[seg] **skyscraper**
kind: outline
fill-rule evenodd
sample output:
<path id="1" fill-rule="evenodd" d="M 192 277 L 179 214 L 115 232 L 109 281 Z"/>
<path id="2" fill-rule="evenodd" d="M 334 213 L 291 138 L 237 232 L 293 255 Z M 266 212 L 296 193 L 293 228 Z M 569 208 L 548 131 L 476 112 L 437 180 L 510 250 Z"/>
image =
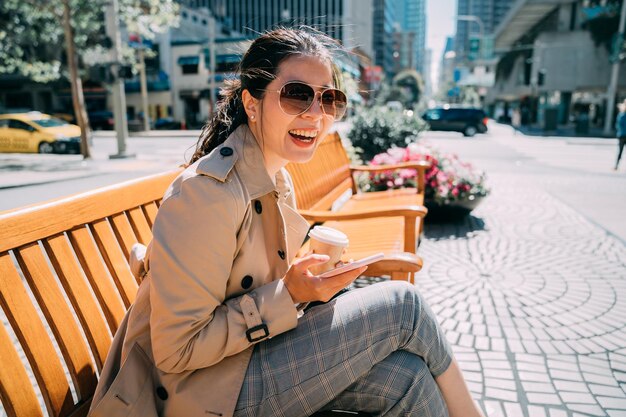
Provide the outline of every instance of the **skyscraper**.
<path id="1" fill-rule="evenodd" d="M 374 59 L 375 63 L 383 68 L 383 70 L 388 76 L 392 76 L 394 71 L 394 53 L 398 53 L 394 48 L 394 43 L 398 37 L 394 37 L 394 31 L 396 31 L 396 22 L 397 3 L 393 0 L 373 0 L 373 39 Z"/>
<path id="2" fill-rule="evenodd" d="M 178 0 L 191 8 L 207 8 L 227 27 L 245 35 L 255 35 L 280 24 L 288 26 L 296 24 L 306 24 L 314 27 L 332 37 L 339 40 L 344 41 L 344 11 L 347 0 Z"/>
<path id="3" fill-rule="evenodd" d="M 476 16 L 482 23 L 485 35 L 492 34 L 497 26 L 504 18 L 511 6 L 514 2 L 510 0 L 458 0 L 457 7 L 457 15 Z M 477 23 L 471 21 L 459 20 L 456 23 L 455 51 L 457 59 L 462 60 L 466 59 L 469 48 L 469 39 L 472 34 L 479 35 L 479 27 Z"/>
<path id="4" fill-rule="evenodd" d="M 425 8 L 425 0 L 373 0 L 373 12 L 374 30 L 373 37 L 374 53 L 376 64 L 382 66 L 387 76 L 392 76 L 404 69 L 411 68 L 423 73 L 426 31 Z"/>
<path id="5" fill-rule="evenodd" d="M 420 72 L 424 72 L 426 33 L 426 25 L 425 0 L 396 0 L 396 13 L 401 30 L 405 35 L 407 47 L 407 53 L 403 63 L 403 67 L 408 68 L 413 68 Z"/>
<path id="6" fill-rule="evenodd" d="M 180 3 L 194 9 L 204 8 L 210 11 L 221 23 L 223 27 L 245 36 L 254 37 L 263 32 L 279 25 L 289 26 L 304 24 L 312 26 L 331 37 L 340 41 L 347 49 L 352 50 L 357 47 L 370 57 L 374 56 L 373 4 L 374 0 L 176 0 Z"/>

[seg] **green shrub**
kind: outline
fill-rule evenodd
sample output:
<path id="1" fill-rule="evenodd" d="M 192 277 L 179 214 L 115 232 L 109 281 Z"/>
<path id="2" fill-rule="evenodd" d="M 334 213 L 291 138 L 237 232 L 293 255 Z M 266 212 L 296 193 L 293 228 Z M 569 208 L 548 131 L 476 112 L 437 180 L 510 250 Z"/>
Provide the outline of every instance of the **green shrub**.
<path id="1" fill-rule="evenodd" d="M 426 130 L 427 125 L 418 115 L 411 112 L 402 112 L 390 110 L 383 106 L 376 106 L 371 108 L 364 108 L 357 110 L 351 129 L 348 136 L 357 153 L 364 161 L 368 161 L 376 155 L 387 150 L 393 146 L 404 147 L 416 141 L 420 132 Z"/>

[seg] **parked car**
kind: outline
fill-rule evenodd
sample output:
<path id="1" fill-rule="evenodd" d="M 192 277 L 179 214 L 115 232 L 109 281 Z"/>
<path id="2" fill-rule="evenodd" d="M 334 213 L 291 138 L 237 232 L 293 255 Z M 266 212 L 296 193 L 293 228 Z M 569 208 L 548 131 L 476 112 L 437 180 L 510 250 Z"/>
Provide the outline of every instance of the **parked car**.
<path id="1" fill-rule="evenodd" d="M 101 111 L 97 111 L 89 112 L 88 115 L 89 122 L 91 129 L 96 130 L 114 130 L 114 114 L 110 111 L 103 110 Z"/>
<path id="2" fill-rule="evenodd" d="M 80 128 L 77 126 L 46 114 L 34 111 L 23 113 L 0 114 L 0 152 L 29 153 L 80 153 Z"/>
<path id="3" fill-rule="evenodd" d="M 160 118 L 155 121 L 154 125 L 154 129 L 157 130 L 180 130 L 181 128 L 181 122 L 179 121 L 174 120 L 173 118 L 168 117 L 166 118 Z"/>
<path id="4" fill-rule="evenodd" d="M 114 116 L 112 112 L 107 110 L 98 110 L 96 111 L 89 111 L 87 114 L 91 130 L 114 130 Z M 69 123 L 78 124 L 72 111 L 71 113 L 60 111 L 56 111 L 50 116 L 61 119 Z"/>
<path id="5" fill-rule="evenodd" d="M 441 107 L 427 110 L 421 117 L 430 125 L 430 129 L 436 131 L 454 131 L 463 133 L 464 136 L 471 137 L 478 133 L 485 133 L 487 130 L 487 117 L 485 113 L 482 109 L 472 108 L 450 107 Z"/>
<path id="6" fill-rule="evenodd" d="M 77 124 L 76 119 L 73 113 L 68 113 L 63 111 L 60 111 L 56 112 L 52 112 L 51 117 L 57 118 L 65 121 L 71 124 Z"/>

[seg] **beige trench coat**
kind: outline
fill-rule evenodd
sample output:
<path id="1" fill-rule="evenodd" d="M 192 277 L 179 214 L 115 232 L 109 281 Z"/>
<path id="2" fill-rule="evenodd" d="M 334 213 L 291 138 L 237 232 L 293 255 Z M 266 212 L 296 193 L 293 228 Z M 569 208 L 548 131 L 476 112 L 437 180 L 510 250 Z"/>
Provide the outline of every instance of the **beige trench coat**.
<path id="1" fill-rule="evenodd" d="M 116 334 L 95 394 L 90 415 L 94 417 L 137 416 L 229 416 L 233 413 L 254 344 L 267 335 L 271 337 L 294 328 L 297 323 L 297 310 L 282 280 L 308 229 L 308 223 L 296 212 L 290 177 L 284 169 L 277 174 L 275 186 L 266 170 L 261 149 L 245 124 L 238 128 L 221 146 L 186 169 L 171 185 L 165 195 L 153 228 L 153 240 L 148 251 L 149 271 L 139 288 L 136 300 Z"/>

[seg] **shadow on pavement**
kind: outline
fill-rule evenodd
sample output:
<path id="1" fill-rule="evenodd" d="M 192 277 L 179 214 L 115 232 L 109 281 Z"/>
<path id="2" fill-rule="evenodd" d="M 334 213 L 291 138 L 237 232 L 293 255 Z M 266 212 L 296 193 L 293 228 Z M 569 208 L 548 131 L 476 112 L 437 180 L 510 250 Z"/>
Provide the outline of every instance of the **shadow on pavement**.
<path id="1" fill-rule="evenodd" d="M 474 232 L 485 230 L 485 222 L 480 218 L 470 214 L 461 217 L 451 218 L 436 217 L 430 218 L 430 215 L 426 217 L 424 228 L 423 239 L 433 240 L 437 241 L 449 239 L 470 239 Z"/>

